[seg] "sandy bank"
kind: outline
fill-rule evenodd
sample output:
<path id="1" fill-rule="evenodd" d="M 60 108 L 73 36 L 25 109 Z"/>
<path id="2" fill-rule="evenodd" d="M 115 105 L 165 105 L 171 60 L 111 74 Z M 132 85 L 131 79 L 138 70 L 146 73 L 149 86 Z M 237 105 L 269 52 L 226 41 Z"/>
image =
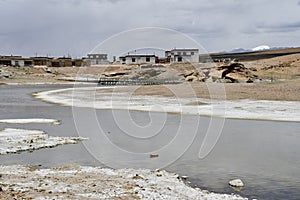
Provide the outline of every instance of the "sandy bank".
<path id="1" fill-rule="evenodd" d="M 195 97 L 200 98 L 217 99 L 236 100 L 241 99 L 264 100 L 271 100 L 294 101 L 300 101 L 300 82 L 293 82 L 285 81 L 287 82 L 261 83 L 228 83 L 224 84 L 216 83 L 187 83 L 176 85 L 172 85 L 142 86 L 137 88 L 134 93 L 136 95 L 157 95 L 169 97 L 175 95 L 181 98 L 193 98 Z M 111 91 L 118 92 L 127 92 L 133 90 L 129 87 L 121 87 L 119 88 L 111 89 Z M 174 91 L 176 92 L 174 95 Z"/>

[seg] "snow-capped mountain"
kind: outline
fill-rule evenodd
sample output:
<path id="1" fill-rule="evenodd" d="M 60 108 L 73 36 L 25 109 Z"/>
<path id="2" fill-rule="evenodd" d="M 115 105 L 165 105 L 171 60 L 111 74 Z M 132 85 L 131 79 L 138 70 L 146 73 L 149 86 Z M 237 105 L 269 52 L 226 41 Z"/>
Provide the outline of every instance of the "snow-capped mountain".
<path id="1" fill-rule="evenodd" d="M 261 45 L 256 47 L 255 47 L 251 49 L 237 48 L 234 49 L 230 51 L 226 51 L 226 53 L 240 53 L 249 52 L 262 51 L 275 50 L 289 48 L 291 47 L 271 47 L 267 45 Z"/>
<path id="2" fill-rule="evenodd" d="M 249 52 L 250 50 L 242 48 L 236 48 L 228 52 L 233 53 L 238 53 Z"/>
<path id="3" fill-rule="evenodd" d="M 251 49 L 251 51 L 259 51 L 270 50 L 271 48 L 267 45 L 260 45 L 262 46 L 258 46 L 256 47 Z"/>

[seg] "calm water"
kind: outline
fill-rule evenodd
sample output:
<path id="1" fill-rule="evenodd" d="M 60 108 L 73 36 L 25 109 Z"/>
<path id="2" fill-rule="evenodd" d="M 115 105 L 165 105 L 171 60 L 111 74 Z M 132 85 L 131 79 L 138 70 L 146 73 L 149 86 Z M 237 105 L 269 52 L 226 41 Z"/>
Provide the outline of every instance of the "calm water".
<path id="1" fill-rule="evenodd" d="M 115 123 L 114 115 L 108 110 L 97 110 L 95 114 L 104 133 L 113 143 L 129 151 L 149 152 L 163 146 L 175 137 L 178 126 L 182 121 L 185 127 L 186 135 L 188 139 L 190 123 L 200 120 L 200 127 L 193 143 L 180 159 L 170 165 L 165 169 L 190 177 L 191 185 L 216 192 L 227 193 L 237 193 L 250 198 L 267 199 L 300 199 L 300 123 L 245 120 L 226 120 L 221 136 L 212 152 L 203 159 L 198 159 L 198 153 L 210 120 L 210 118 L 194 116 L 183 116 L 168 114 L 164 126 L 158 134 L 147 140 L 141 140 L 137 143 L 125 134 L 119 124 Z M 73 118 L 72 108 L 39 101 L 30 95 L 34 92 L 70 87 L 71 86 L 0 86 L 0 118 L 52 118 L 61 120 L 62 124 L 58 126 L 47 124 L 30 124 L 24 125 L 0 124 L 0 129 L 7 127 L 35 129 L 41 129 L 51 135 L 60 136 L 78 136 Z M 97 165 L 103 165 L 91 155 L 83 144 L 79 144 L 61 146 L 51 149 L 45 149 L 30 153 L 0 156 L 0 164 L 40 164 L 46 167 L 66 164 Z M 131 111 L 130 115 L 137 125 L 144 126 L 150 122 L 149 113 Z M 245 183 L 246 187 L 238 193 L 228 186 L 228 181 L 234 178 L 241 178 Z M 92 141 L 86 141 L 86 145 L 91 147 L 97 152 L 118 157 L 109 149 L 93 145 Z M 133 157 L 118 160 L 115 162 L 124 162 L 129 159 L 133 168 L 138 161 Z M 143 162 L 150 168 L 154 167 L 155 159 L 146 158 Z M 81 119 L 86 120 L 82 129 L 93 132 L 88 119 Z M 147 136 L 147 128 L 139 134 Z M 159 127 L 154 120 L 152 129 Z M 80 108 L 79 110 L 84 113 L 89 109 Z M 156 113 L 153 117 L 159 117 L 163 114 Z M 169 154 L 177 150 L 175 145 Z M 119 116 L 127 111 L 118 111 Z M 101 139 L 99 133 L 96 139 Z"/>

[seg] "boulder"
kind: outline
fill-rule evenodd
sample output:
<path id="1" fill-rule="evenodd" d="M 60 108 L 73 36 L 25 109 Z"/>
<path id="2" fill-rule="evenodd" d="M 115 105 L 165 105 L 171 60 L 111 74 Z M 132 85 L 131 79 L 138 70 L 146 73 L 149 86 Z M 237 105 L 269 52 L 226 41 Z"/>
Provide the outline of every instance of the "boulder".
<path id="1" fill-rule="evenodd" d="M 4 78 L 11 78 L 12 76 L 12 74 L 7 72 L 4 72 L 3 74 L 2 72 L 0 76 Z"/>
<path id="2" fill-rule="evenodd" d="M 189 177 L 187 176 L 181 176 L 181 179 L 184 180 L 188 180 Z"/>
<path id="3" fill-rule="evenodd" d="M 249 80 L 249 76 L 239 73 L 228 73 L 230 74 L 226 74 L 225 79 L 229 79 L 232 80 L 233 83 L 245 83 Z"/>
<path id="4" fill-rule="evenodd" d="M 128 74 L 128 72 L 126 71 L 117 71 L 115 72 L 106 72 L 101 74 L 101 76 L 108 77 L 108 78 L 112 77 L 123 76 Z"/>
<path id="5" fill-rule="evenodd" d="M 251 68 L 247 68 L 252 71 L 257 71 L 257 69 L 253 67 L 249 67 Z"/>
<path id="6" fill-rule="evenodd" d="M 194 71 L 192 69 L 191 71 L 187 71 L 184 73 L 184 77 L 188 77 L 193 75 L 194 73 Z"/>
<path id="7" fill-rule="evenodd" d="M 51 69 L 47 67 L 43 68 L 43 70 L 47 73 L 52 73 Z"/>
<path id="8" fill-rule="evenodd" d="M 211 76 L 212 77 L 210 77 L 206 79 L 205 78 L 205 82 L 209 83 L 218 82 L 218 80 L 221 80 L 219 78 Z"/>
<path id="9" fill-rule="evenodd" d="M 210 71 L 206 69 L 201 71 L 205 76 L 209 76 Z"/>
<path id="10" fill-rule="evenodd" d="M 206 81 L 206 77 L 200 77 L 197 79 L 201 82 L 205 82 Z"/>
<path id="11" fill-rule="evenodd" d="M 236 83 L 251 83 L 255 77 L 255 75 L 253 75 L 251 71 L 255 70 L 251 68 L 251 69 L 246 68 L 242 63 L 235 62 L 231 62 L 229 63 L 218 67 L 216 71 L 218 72 L 218 78 L 224 79 L 229 82 Z M 216 74 L 210 73 L 210 76 L 217 76 L 217 74 L 214 69 L 214 73 Z"/>
<path id="12" fill-rule="evenodd" d="M 250 78 L 245 82 L 248 83 L 253 83 L 254 82 L 252 78 Z"/>
<path id="13" fill-rule="evenodd" d="M 194 76 L 198 76 L 199 74 L 199 72 L 198 71 L 194 71 L 192 75 Z"/>
<path id="14" fill-rule="evenodd" d="M 196 76 L 191 75 L 191 76 L 186 77 L 185 80 L 190 82 L 194 82 L 199 80 L 200 79 Z"/>
<path id="15" fill-rule="evenodd" d="M 214 79 L 223 78 L 221 77 L 222 75 L 222 71 L 219 71 L 214 69 L 210 71 L 209 76 L 209 77 L 213 77 Z"/>
<path id="16" fill-rule="evenodd" d="M 207 77 L 207 76 L 204 72 L 200 71 L 201 72 L 198 72 L 197 76 L 200 77 Z"/>
<path id="17" fill-rule="evenodd" d="M 244 187 L 244 184 L 241 179 L 235 179 L 230 181 L 229 180 L 229 185 L 233 187 Z"/>
<path id="18" fill-rule="evenodd" d="M 235 81 L 227 78 L 223 79 L 218 79 L 214 81 L 217 83 L 235 83 Z"/>

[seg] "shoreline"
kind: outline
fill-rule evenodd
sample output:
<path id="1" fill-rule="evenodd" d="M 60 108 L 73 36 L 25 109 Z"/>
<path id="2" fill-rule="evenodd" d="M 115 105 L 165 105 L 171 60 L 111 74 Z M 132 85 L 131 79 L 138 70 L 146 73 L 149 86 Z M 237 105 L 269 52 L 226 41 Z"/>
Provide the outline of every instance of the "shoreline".
<path id="1" fill-rule="evenodd" d="M 113 169 L 97 167 L 77 166 L 63 166 L 50 169 L 42 169 L 38 166 L 22 166 L 18 165 L 4 166 L 0 166 L 0 174 L 1 172 L 0 184 L 2 191 L 0 191 L 0 197 L 10 199 L 14 198 L 37 199 L 97 199 L 101 198 L 108 199 L 116 198 L 125 199 L 194 199 L 221 200 L 244 200 L 248 199 L 235 194 L 221 194 L 210 192 L 197 188 L 193 188 L 187 185 L 184 180 L 187 177 L 181 177 L 177 174 L 167 172 L 163 170 L 135 169 Z"/>
<path id="2" fill-rule="evenodd" d="M 83 87 L 78 88 L 69 88 L 35 93 L 34 96 L 39 99 L 46 102 L 54 103 L 65 106 L 70 106 L 101 109 L 129 110 L 147 112 L 162 112 L 174 114 L 193 115 L 198 116 L 215 117 L 229 119 L 254 120 L 279 121 L 294 122 L 300 122 L 300 109 L 300 101 L 294 101 L 254 100 L 247 99 L 227 100 L 218 99 L 190 98 L 154 95 L 141 95 L 141 93 L 136 94 L 136 90 L 142 87 L 99 87 L 95 88 Z"/>
<path id="3" fill-rule="evenodd" d="M 148 96 L 160 96 L 169 97 L 174 96 L 173 91 L 177 91 L 175 96 L 186 98 L 191 98 L 224 99 L 230 100 L 247 99 L 255 100 L 300 101 L 300 81 L 278 81 L 280 82 L 260 83 L 204 83 L 200 82 L 194 83 L 184 83 L 173 85 L 162 85 L 140 86 L 118 86 L 118 88 L 114 88 L 113 92 L 127 92 L 131 91 L 130 87 L 138 87 L 134 94 L 135 95 Z M 23 86 L 46 85 L 73 85 L 74 87 L 79 86 L 93 86 L 97 87 L 97 83 L 81 82 L 60 81 L 52 82 L 30 82 L 0 82 L 0 86 Z M 221 90 L 222 94 L 220 95 L 216 92 L 212 91 L 208 91 L 211 89 Z M 113 86 L 103 86 L 109 90 Z"/>

